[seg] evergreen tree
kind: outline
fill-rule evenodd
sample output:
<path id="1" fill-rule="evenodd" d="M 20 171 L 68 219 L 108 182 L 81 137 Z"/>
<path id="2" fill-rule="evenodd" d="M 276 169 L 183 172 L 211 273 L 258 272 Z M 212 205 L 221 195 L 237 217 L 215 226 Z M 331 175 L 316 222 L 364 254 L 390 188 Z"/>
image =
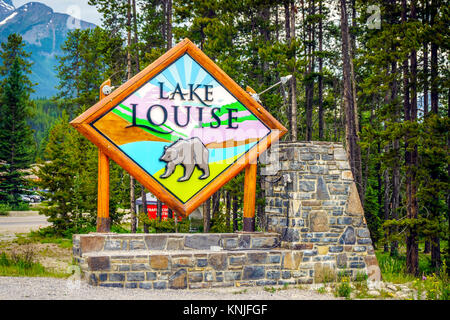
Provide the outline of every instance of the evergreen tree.
<path id="1" fill-rule="evenodd" d="M 8 203 L 14 207 L 18 206 L 21 201 L 20 195 L 27 189 L 27 184 L 23 177 L 21 170 L 28 168 L 33 159 L 34 145 L 32 137 L 32 132 L 27 123 L 27 117 L 29 113 L 28 107 L 28 94 L 26 91 L 26 77 L 23 73 L 23 69 L 19 58 L 17 55 L 13 61 L 4 83 L 0 99 L 0 203 Z"/>
<path id="2" fill-rule="evenodd" d="M 34 84 L 30 81 L 28 77 L 31 73 L 31 69 L 32 63 L 28 59 L 32 54 L 24 50 L 25 44 L 23 40 L 21 35 L 13 33 L 8 36 L 6 43 L 1 43 L 0 56 L 2 63 L 0 67 L 0 78 L 3 79 L 1 83 L 3 88 L 4 83 L 5 85 L 7 75 L 9 74 L 12 67 L 15 59 L 17 58 L 22 70 L 22 74 L 25 76 L 23 80 L 25 92 L 30 93 L 34 92 L 33 88 Z"/>

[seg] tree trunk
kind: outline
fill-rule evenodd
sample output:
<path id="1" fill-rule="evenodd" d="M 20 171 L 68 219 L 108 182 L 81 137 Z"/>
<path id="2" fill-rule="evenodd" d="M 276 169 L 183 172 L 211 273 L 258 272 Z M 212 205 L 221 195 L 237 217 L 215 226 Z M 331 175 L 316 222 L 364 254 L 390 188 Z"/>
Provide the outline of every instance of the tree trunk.
<path id="1" fill-rule="evenodd" d="M 203 206 L 203 227 L 204 233 L 208 233 L 210 230 L 211 211 L 211 198 L 208 198 L 208 200 L 206 200 Z"/>
<path id="2" fill-rule="evenodd" d="M 230 231 L 231 223 L 230 225 L 231 219 L 231 193 L 228 191 L 226 191 L 226 228 L 228 233 Z"/>
<path id="3" fill-rule="evenodd" d="M 308 69 L 306 77 L 306 86 L 305 90 L 306 98 L 306 141 L 312 141 L 312 132 L 313 126 L 312 121 L 313 107 L 314 85 L 314 79 L 312 75 L 315 70 L 315 58 L 314 54 L 315 46 L 315 28 L 311 21 L 309 21 L 308 24 Z M 310 0 L 308 9 L 310 16 L 315 14 L 315 7 L 314 0 Z"/>
<path id="4" fill-rule="evenodd" d="M 158 198 L 157 201 L 157 219 L 160 223 L 162 219 L 162 203 Z"/>
<path id="5" fill-rule="evenodd" d="M 424 250 L 423 253 L 426 254 L 430 253 L 431 251 L 431 244 L 430 240 L 425 240 Z"/>
<path id="6" fill-rule="evenodd" d="M 346 4 L 346 0 L 340 0 L 341 16 L 342 57 L 343 61 L 343 86 L 344 93 L 343 95 L 346 125 L 346 141 L 348 157 L 355 182 L 357 186 L 360 198 L 362 198 L 362 183 L 361 160 L 361 152 L 359 144 L 358 127 L 356 99 L 354 97 L 354 93 L 352 81 L 352 65 L 350 53 L 349 40 L 348 20 Z"/>
<path id="7" fill-rule="evenodd" d="M 428 92 L 429 88 L 428 79 L 428 42 L 425 36 L 425 40 L 423 43 L 423 71 L 424 75 L 423 88 L 424 99 L 423 100 L 423 109 L 424 115 L 427 115 L 428 111 Z M 429 7 L 428 0 L 426 0 L 424 5 L 425 7 L 423 11 L 423 23 L 424 25 L 428 25 L 429 21 Z"/>
<path id="8" fill-rule="evenodd" d="M 297 141 L 297 111 L 296 88 L 296 71 L 295 62 L 296 60 L 294 52 L 293 58 L 294 66 L 293 64 L 292 74 L 293 76 L 291 80 L 291 100 L 292 98 L 291 107 L 291 115 L 292 141 Z M 297 10 L 295 6 L 295 2 L 293 0 L 291 1 L 290 20 L 291 25 L 290 30 L 291 34 L 290 39 L 290 43 L 295 42 L 295 15 Z"/>
<path id="9" fill-rule="evenodd" d="M 406 132 L 405 142 L 406 186 L 407 218 L 414 220 L 417 219 L 417 207 L 415 179 L 415 171 L 413 166 L 416 161 L 416 147 L 412 152 L 408 150 L 410 147 L 408 141 L 410 137 L 410 133 Z M 417 58 L 416 51 L 413 49 L 410 56 L 411 67 L 410 74 L 411 84 L 408 83 L 408 63 L 407 58 L 404 62 L 404 73 L 405 99 L 404 103 L 405 115 L 405 121 L 415 121 L 417 116 L 417 97 L 416 86 Z M 406 239 L 406 260 L 407 272 L 414 275 L 418 275 L 418 252 L 417 233 L 414 227 L 410 227 Z M 406 0 L 402 0 L 402 22 L 406 25 Z M 415 0 L 411 1 L 411 18 L 415 20 Z M 409 100 L 409 90 L 411 90 L 411 100 Z"/>
<path id="10" fill-rule="evenodd" d="M 172 47 L 172 0 L 167 0 L 167 13 L 166 11 L 167 17 L 167 50 L 171 49 Z"/>
<path id="11" fill-rule="evenodd" d="M 385 168 L 384 175 L 384 186 L 385 184 L 384 191 L 384 209 L 383 207 L 384 219 L 385 221 L 389 220 L 390 196 L 390 183 L 389 179 L 390 179 L 388 170 L 386 169 Z M 384 237 L 385 237 L 384 250 L 385 253 L 389 251 L 389 247 L 388 234 L 391 231 L 385 230 Z M 385 148 L 388 149 L 388 147 Z"/>
<path id="12" fill-rule="evenodd" d="M 395 159 L 392 170 L 392 189 L 391 212 L 391 219 L 396 220 L 398 219 L 398 210 L 400 203 L 400 177 L 399 160 L 400 154 L 399 139 L 395 138 L 393 142 L 393 150 Z M 391 64 L 391 73 L 393 77 L 391 88 L 391 103 L 395 103 L 397 99 L 398 95 L 398 85 L 396 76 L 397 72 L 397 62 L 393 61 Z M 394 240 L 391 244 L 391 248 L 390 255 L 395 257 L 398 253 L 398 241 Z M 398 122 L 400 117 L 399 111 L 397 105 L 395 105 L 394 117 L 394 122 Z M 391 230 L 392 233 L 397 233 L 398 229 L 396 226 L 393 226 Z"/>
<path id="13" fill-rule="evenodd" d="M 237 222 L 238 214 L 238 201 L 237 196 L 234 195 L 232 199 L 233 205 L 232 204 L 233 218 L 233 232 L 239 231 L 238 230 L 238 220 Z"/>
<path id="14" fill-rule="evenodd" d="M 147 216 L 148 216 L 147 208 L 147 204 L 146 193 L 144 186 L 141 186 L 141 190 L 142 206 L 142 213 Z M 148 228 L 148 224 L 144 221 L 143 225 L 144 233 L 148 233 L 149 232 Z"/>
<path id="15" fill-rule="evenodd" d="M 131 49 L 131 0 L 128 0 L 127 13 L 127 71 L 127 75 L 128 81 L 132 76 Z M 135 182 L 134 178 L 130 174 L 130 204 L 131 226 L 131 233 L 136 233 L 136 208 L 135 203 L 136 199 L 135 194 Z"/>
<path id="16" fill-rule="evenodd" d="M 136 61 L 136 66 L 137 74 L 140 70 L 140 60 L 138 46 L 138 40 L 139 42 L 138 36 L 137 19 L 136 0 L 132 0 L 133 12 L 133 20 L 134 38 L 134 42 L 136 53 L 135 57 Z"/>
<path id="17" fill-rule="evenodd" d="M 319 140 L 323 140 L 324 120 L 323 117 L 323 73 L 322 75 L 323 69 L 323 60 L 322 56 L 323 44 L 323 34 L 322 17 L 320 17 L 319 24 L 319 53 L 320 51 L 319 60 L 319 65 L 318 88 L 318 97 L 319 99 L 318 104 L 319 138 Z M 319 0 L 319 15 L 322 15 L 322 0 Z"/>
<path id="18" fill-rule="evenodd" d="M 431 111 L 436 114 L 438 114 L 438 57 L 437 53 L 438 51 L 438 46 L 435 39 L 432 36 L 431 41 L 431 74 L 430 72 L 431 80 Z M 435 22 L 437 14 L 437 0 L 431 0 L 431 12 L 430 23 L 431 27 L 435 27 Z"/>

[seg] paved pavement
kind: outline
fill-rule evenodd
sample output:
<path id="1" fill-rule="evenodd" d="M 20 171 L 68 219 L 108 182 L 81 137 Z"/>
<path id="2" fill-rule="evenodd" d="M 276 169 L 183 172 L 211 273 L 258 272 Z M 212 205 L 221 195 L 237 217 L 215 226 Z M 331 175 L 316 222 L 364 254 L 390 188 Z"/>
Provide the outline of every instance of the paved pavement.
<path id="1" fill-rule="evenodd" d="M 330 294 L 320 294 L 315 290 L 301 290 L 297 288 L 292 288 L 280 290 L 271 290 L 263 287 L 233 288 L 200 289 L 194 290 L 153 290 L 112 288 L 96 287 L 88 285 L 85 281 L 78 280 L 74 275 L 73 278 L 64 279 L 48 278 L 12 277 L 0 277 L 0 300 L 100 300 L 181 300 L 292 300 L 340 300 L 344 298 L 337 298 Z"/>
<path id="2" fill-rule="evenodd" d="M 48 226 L 52 224 L 48 222 L 46 216 L 40 215 L 34 211 L 30 211 L 26 212 L 11 212 L 9 216 L 0 216 L 0 240 L 7 240 L 14 239 L 16 233 L 27 233 L 33 230 L 37 230 L 40 228 Z"/>

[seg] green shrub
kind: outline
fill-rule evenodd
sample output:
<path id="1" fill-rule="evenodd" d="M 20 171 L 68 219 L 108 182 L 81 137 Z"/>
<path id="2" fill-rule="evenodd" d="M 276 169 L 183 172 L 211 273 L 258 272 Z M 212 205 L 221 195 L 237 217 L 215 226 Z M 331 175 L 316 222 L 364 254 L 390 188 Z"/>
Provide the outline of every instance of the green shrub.
<path id="1" fill-rule="evenodd" d="M 423 275 L 421 279 L 414 280 L 413 284 L 413 288 L 417 290 L 417 298 L 420 299 L 424 298 L 428 300 L 450 300 L 450 292 L 449 279 L 447 271 L 447 267 L 445 261 L 438 275 L 434 273 L 427 276 Z"/>
<path id="2" fill-rule="evenodd" d="M 8 204 L 0 204 L 0 215 L 3 216 L 7 216 L 12 209 L 11 208 Z"/>
<path id="3" fill-rule="evenodd" d="M 64 274 L 56 273 L 46 270 L 39 262 L 35 262 L 35 252 L 29 249 L 20 254 L 13 252 L 9 257 L 4 251 L 0 255 L 0 276 L 21 276 L 34 277 L 38 276 L 47 277 L 65 277 L 68 275 Z"/>
<path id="4" fill-rule="evenodd" d="M 350 283 L 350 278 L 347 276 L 342 276 L 335 290 L 335 296 L 340 297 L 344 297 L 349 300 L 352 289 Z"/>
<path id="5" fill-rule="evenodd" d="M 25 202 L 19 202 L 17 205 L 12 208 L 12 210 L 17 211 L 29 211 L 30 209 L 29 203 Z"/>

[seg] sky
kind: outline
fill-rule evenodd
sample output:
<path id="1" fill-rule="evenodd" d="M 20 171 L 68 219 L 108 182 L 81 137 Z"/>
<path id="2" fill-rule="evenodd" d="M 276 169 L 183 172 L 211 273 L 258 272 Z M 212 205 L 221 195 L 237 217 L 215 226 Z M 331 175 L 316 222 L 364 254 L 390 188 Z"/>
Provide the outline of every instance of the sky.
<path id="1" fill-rule="evenodd" d="M 17 8 L 29 2 L 40 2 L 45 4 L 50 7 L 56 12 L 65 13 L 85 21 L 93 23 L 97 25 L 101 25 L 101 18 L 95 7 L 88 5 L 88 0 L 12 0 L 13 4 Z"/>

